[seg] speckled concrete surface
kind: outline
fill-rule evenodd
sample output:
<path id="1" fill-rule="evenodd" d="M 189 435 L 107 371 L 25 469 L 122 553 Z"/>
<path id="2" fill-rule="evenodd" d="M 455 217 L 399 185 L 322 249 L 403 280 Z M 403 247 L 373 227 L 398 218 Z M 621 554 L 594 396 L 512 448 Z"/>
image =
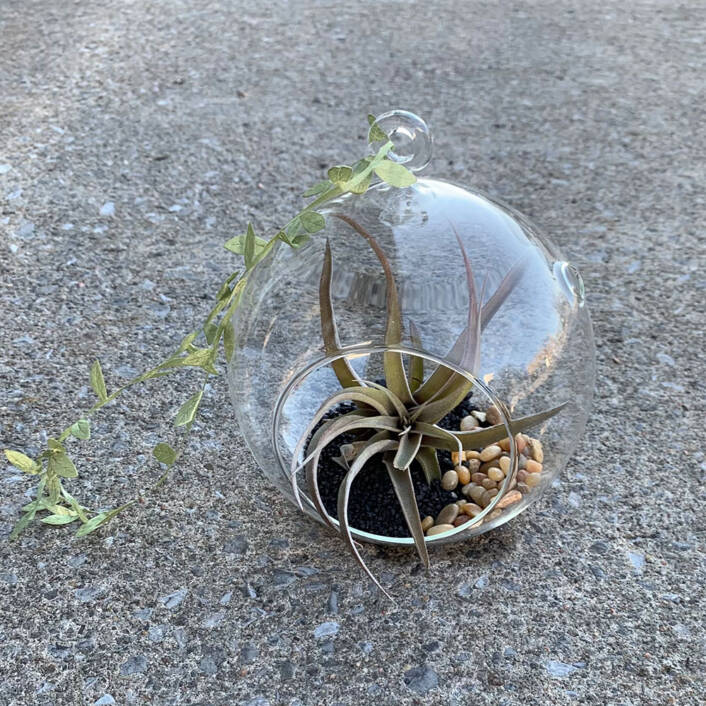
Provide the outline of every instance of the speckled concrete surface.
<path id="1" fill-rule="evenodd" d="M 373 590 L 335 540 L 271 496 L 234 427 L 223 381 L 208 390 L 210 405 L 182 467 L 158 497 L 85 542 L 58 529 L 33 527 L 19 543 L 0 542 L 0 705 L 36 704 L 445 704 L 698 704 L 704 702 L 703 567 L 704 389 L 704 8 L 701 3 L 659 2 L 352 2 L 37 2 L 4 1 L 0 10 L 0 250 L 2 254 L 0 352 L 0 444 L 32 450 L 85 404 L 88 366 L 97 353 L 112 384 L 159 359 L 208 307 L 209 297 L 232 264 L 220 245 L 250 218 L 266 228 L 281 222 L 296 205 L 299 186 L 319 178 L 322 166 L 358 156 L 364 145 L 364 114 L 403 105 L 430 119 L 438 139 L 432 173 L 484 189 L 523 210 L 555 238 L 583 271 L 596 330 L 599 377 L 595 409 L 584 441 L 558 488 L 507 528 L 473 543 L 435 552 L 433 577 L 420 576 L 406 553 L 367 551 L 372 567 L 399 599 L 391 605 Z M 116 503 L 152 475 L 140 471 L 143 451 L 162 432 L 158 415 L 173 412 L 185 380 L 155 385 L 97 423 L 71 490 L 93 502 Z M 7 466 L 0 477 L 0 531 L 6 538 L 29 485 Z"/>

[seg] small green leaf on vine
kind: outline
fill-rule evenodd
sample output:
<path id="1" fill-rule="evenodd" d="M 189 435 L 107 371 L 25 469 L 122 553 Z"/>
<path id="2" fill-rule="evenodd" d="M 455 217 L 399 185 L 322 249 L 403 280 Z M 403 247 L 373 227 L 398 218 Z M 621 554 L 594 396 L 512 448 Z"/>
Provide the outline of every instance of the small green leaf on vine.
<path id="1" fill-rule="evenodd" d="M 54 473 L 59 476 L 66 478 L 75 478 L 78 474 L 75 466 L 67 454 L 63 452 L 55 452 L 49 457 L 48 466 L 49 474 Z"/>
<path id="2" fill-rule="evenodd" d="M 375 167 L 375 172 L 379 178 L 394 187 L 404 187 L 412 185 L 416 182 L 416 176 L 409 170 L 401 164 L 388 160 L 384 160 Z"/>
<path id="3" fill-rule="evenodd" d="M 6 449 L 4 453 L 8 461 L 11 465 L 28 474 L 37 474 L 41 469 L 41 465 L 21 452 Z"/>
<path id="4" fill-rule="evenodd" d="M 174 425 L 177 427 L 191 424 L 193 421 L 203 395 L 203 390 L 200 390 L 186 401 L 181 407 L 176 415 Z"/>
<path id="5" fill-rule="evenodd" d="M 172 466 L 176 460 L 177 456 L 176 452 L 168 443 L 160 442 L 153 448 L 153 456 L 161 463 L 163 463 L 168 466 Z"/>
<path id="6" fill-rule="evenodd" d="M 385 141 L 388 139 L 388 135 L 382 130 L 376 122 L 375 115 L 369 114 L 367 119 L 370 126 L 368 137 L 368 141 L 371 143 Z"/>
<path id="7" fill-rule="evenodd" d="M 100 363 L 97 359 L 93 364 L 90 371 L 90 381 L 93 389 L 101 402 L 106 402 L 108 397 L 105 383 Z"/>
<path id="8" fill-rule="evenodd" d="M 72 436 L 79 439 L 84 440 L 90 439 L 90 423 L 88 419 L 82 418 L 70 426 L 69 430 Z"/>

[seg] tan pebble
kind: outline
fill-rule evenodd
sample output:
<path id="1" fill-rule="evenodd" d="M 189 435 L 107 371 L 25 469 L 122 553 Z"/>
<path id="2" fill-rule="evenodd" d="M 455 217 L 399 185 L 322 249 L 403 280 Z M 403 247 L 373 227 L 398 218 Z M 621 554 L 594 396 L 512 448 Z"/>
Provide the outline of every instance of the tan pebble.
<path id="1" fill-rule="evenodd" d="M 470 413 L 477 419 L 481 422 L 481 423 L 486 421 L 486 413 L 476 410 L 475 410 Z"/>
<path id="2" fill-rule="evenodd" d="M 519 457 L 518 462 L 518 469 L 523 470 L 527 467 L 526 466 L 527 459 L 525 455 L 521 454 Z"/>
<path id="3" fill-rule="evenodd" d="M 426 535 L 431 536 L 437 535 L 454 529 L 454 526 L 451 524 L 442 524 L 440 525 L 436 525 L 427 530 Z"/>
<path id="4" fill-rule="evenodd" d="M 503 451 L 508 452 L 509 452 L 510 448 L 510 442 L 509 438 L 505 438 L 496 443 Z"/>
<path id="5" fill-rule="evenodd" d="M 473 415 L 468 415 L 461 420 L 460 425 L 460 431 L 469 431 L 477 427 L 478 427 L 478 421 Z"/>
<path id="6" fill-rule="evenodd" d="M 526 479 L 528 474 L 526 470 L 519 470 L 517 474 L 517 481 L 521 483 L 524 483 Z"/>
<path id="7" fill-rule="evenodd" d="M 460 526 L 460 525 L 470 521 L 470 517 L 464 514 L 459 516 L 454 520 L 453 524 L 455 527 Z"/>
<path id="8" fill-rule="evenodd" d="M 536 473 L 541 473 L 542 469 L 542 464 L 532 459 L 528 459 L 526 463 L 526 471 L 533 474 Z"/>
<path id="9" fill-rule="evenodd" d="M 502 509 L 507 507 L 521 500 L 523 495 L 517 490 L 513 490 L 505 495 L 498 503 L 497 507 Z"/>
<path id="10" fill-rule="evenodd" d="M 542 479 L 541 474 L 537 473 L 529 473 L 525 481 L 526 485 L 532 488 L 536 487 L 540 484 Z"/>
<path id="11" fill-rule="evenodd" d="M 510 470 L 510 458 L 505 456 L 499 459 L 498 462 L 499 467 L 506 476 Z"/>
<path id="12" fill-rule="evenodd" d="M 477 451 L 473 450 L 464 451 L 465 459 L 467 462 L 479 459 L 480 455 L 481 454 Z"/>
<path id="13" fill-rule="evenodd" d="M 521 492 L 525 494 L 529 492 L 530 490 L 529 486 L 524 482 L 518 482 L 517 489 Z"/>
<path id="14" fill-rule="evenodd" d="M 490 520 L 495 519 L 501 515 L 503 511 L 496 509 L 494 511 L 489 514 L 488 519 Z"/>
<path id="15" fill-rule="evenodd" d="M 479 501 L 486 489 L 479 485 L 471 484 L 468 486 L 469 490 L 467 493 L 464 493 L 466 496 L 471 498 L 474 502 L 479 503 Z"/>
<path id="16" fill-rule="evenodd" d="M 463 452 L 459 452 L 457 451 L 455 452 L 451 452 L 451 459 L 454 466 L 460 465 L 462 461 L 462 456 Z"/>
<path id="17" fill-rule="evenodd" d="M 422 520 L 421 525 L 424 532 L 425 532 L 434 525 L 434 518 L 431 516 L 427 516 Z"/>
<path id="18" fill-rule="evenodd" d="M 436 517 L 435 523 L 436 525 L 451 524 L 455 520 L 459 513 L 459 507 L 454 503 L 450 503 L 443 508 Z"/>
<path id="19" fill-rule="evenodd" d="M 482 508 L 478 505 L 474 503 L 468 503 L 463 507 L 463 512 L 470 517 L 474 517 L 482 512 Z"/>
<path id="20" fill-rule="evenodd" d="M 525 438 L 520 432 L 515 437 L 516 444 L 518 453 L 523 453 L 527 445 Z"/>
<path id="21" fill-rule="evenodd" d="M 471 474 L 471 480 L 473 483 L 480 484 L 488 477 L 485 473 L 478 472 Z"/>
<path id="22" fill-rule="evenodd" d="M 459 466 L 455 469 L 458 476 L 458 480 L 461 485 L 465 485 L 470 482 L 471 478 L 471 474 L 468 468 L 464 466 Z"/>
<path id="23" fill-rule="evenodd" d="M 488 471 L 488 478 L 496 482 L 502 481 L 505 477 L 503 471 L 499 468 L 490 468 Z"/>
<path id="24" fill-rule="evenodd" d="M 479 470 L 481 473 L 487 473 L 490 468 L 499 468 L 499 459 L 494 459 L 482 464 Z"/>
<path id="25" fill-rule="evenodd" d="M 495 481 L 488 477 L 487 477 L 482 481 L 481 485 L 483 488 L 487 490 L 492 488 L 496 488 L 496 481 Z"/>
<path id="26" fill-rule="evenodd" d="M 468 500 L 462 499 L 460 500 L 455 501 L 455 503 L 459 508 L 459 509 L 462 513 L 464 505 L 468 504 Z"/>
<path id="27" fill-rule="evenodd" d="M 500 424 L 502 421 L 500 413 L 498 409 L 492 404 L 486 411 L 486 422 L 492 426 Z"/>
<path id="28" fill-rule="evenodd" d="M 485 490 L 483 494 L 480 499 L 479 504 L 484 508 L 488 506 L 494 496 L 498 494 L 498 490 L 495 488 L 489 490 Z"/>
<path id="29" fill-rule="evenodd" d="M 480 460 L 476 458 L 467 459 L 466 464 L 471 474 L 478 471 L 481 465 Z"/>
<path id="30" fill-rule="evenodd" d="M 480 452 L 480 460 L 483 462 L 487 462 L 493 460 L 501 455 L 502 451 L 500 447 L 494 444 L 486 447 Z"/>
<path id="31" fill-rule="evenodd" d="M 532 458 L 539 463 L 543 463 L 544 457 L 543 451 L 543 447 L 541 443 L 538 439 L 531 439 Z"/>
<path id="32" fill-rule="evenodd" d="M 455 489 L 458 485 L 459 480 L 457 472 L 454 470 L 449 470 L 442 475 L 441 484 L 442 488 L 447 491 L 451 491 Z"/>

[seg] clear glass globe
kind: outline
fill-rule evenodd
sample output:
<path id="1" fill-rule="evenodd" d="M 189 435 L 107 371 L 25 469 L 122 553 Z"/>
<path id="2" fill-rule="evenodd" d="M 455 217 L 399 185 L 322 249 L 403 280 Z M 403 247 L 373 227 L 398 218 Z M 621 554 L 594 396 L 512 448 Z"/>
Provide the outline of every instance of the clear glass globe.
<path id="1" fill-rule="evenodd" d="M 360 236 L 349 223 L 356 222 L 375 239 L 389 260 L 399 294 L 404 336 L 394 350 L 424 357 L 426 376 L 440 363 L 463 374 L 474 383 L 471 401 L 479 425 L 493 417 L 508 430 L 504 451 L 510 469 L 479 521 L 463 524 L 450 531 L 425 538 L 427 542 L 456 541 L 489 530 L 507 521 L 536 501 L 566 465 L 584 430 L 593 394 L 595 353 L 582 279 L 554 245 L 521 214 L 481 193 L 437 179 L 420 178 L 404 190 L 378 183 L 362 195 L 347 194 L 325 206 L 326 228 L 296 251 L 281 242 L 252 270 L 234 321 L 237 343 L 227 376 L 239 426 L 264 475 L 291 500 L 290 463 L 298 441 L 321 405 L 341 387 L 330 364 L 343 356 L 362 379 L 384 382 L 381 362 L 387 321 L 386 282 L 381 264 L 366 238 Z M 468 324 L 469 299 L 463 250 L 468 256 L 477 292 L 484 303 L 479 362 L 470 370 L 455 343 Z M 319 287 L 327 241 L 330 246 L 333 272 L 331 294 L 341 345 L 340 352 L 326 355 L 322 337 Z M 389 544 L 412 544 L 410 536 L 391 536 L 353 527 L 356 539 Z M 516 420 L 562 405 L 558 412 L 518 438 Z M 430 149 L 431 135 L 418 130 L 420 152 Z M 423 167 L 429 158 L 426 153 L 412 165 Z M 306 512 L 319 519 L 310 503 L 305 503 Z M 389 130 L 390 117 L 381 123 Z"/>

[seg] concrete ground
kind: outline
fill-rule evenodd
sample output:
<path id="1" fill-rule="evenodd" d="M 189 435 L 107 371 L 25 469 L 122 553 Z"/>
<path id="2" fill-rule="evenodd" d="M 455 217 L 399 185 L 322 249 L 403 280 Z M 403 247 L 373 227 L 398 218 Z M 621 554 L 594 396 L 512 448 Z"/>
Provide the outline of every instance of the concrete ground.
<path id="1" fill-rule="evenodd" d="M 424 578 L 406 552 L 367 550 L 370 565 L 398 599 L 391 605 L 369 585 L 337 540 L 272 496 L 237 432 L 222 379 L 208 389 L 208 406 L 185 460 L 160 494 L 84 541 L 59 528 L 32 526 L 18 543 L 0 541 L 0 705 L 97 704 L 326 704 L 626 704 L 704 704 L 704 339 L 704 4 L 693 2 L 482 2 L 475 0 L 345 2 L 317 0 L 295 2 L 99 1 L 91 3 L 5 0 L 0 8 L 0 425 L 0 445 L 34 451 L 87 404 L 87 368 L 99 354 L 110 386 L 160 359 L 203 315 L 220 280 L 236 262 L 221 246 L 250 219 L 271 230 L 298 207 L 300 188 L 320 178 L 324 167 L 362 154 L 366 113 L 406 106 L 428 119 L 436 133 L 436 156 L 429 172 L 483 189 L 523 210 L 562 246 L 584 275 L 599 350 L 596 401 L 585 438 L 558 488 L 504 529 L 474 542 L 435 552 L 433 576 Z M 95 503 L 116 504 L 155 477 L 143 453 L 169 428 L 158 421 L 173 412 L 189 379 L 157 382 L 98 420 L 70 491 Z M 0 474 L 0 534 L 7 537 L 31 484 L 8 466 Z"/>

